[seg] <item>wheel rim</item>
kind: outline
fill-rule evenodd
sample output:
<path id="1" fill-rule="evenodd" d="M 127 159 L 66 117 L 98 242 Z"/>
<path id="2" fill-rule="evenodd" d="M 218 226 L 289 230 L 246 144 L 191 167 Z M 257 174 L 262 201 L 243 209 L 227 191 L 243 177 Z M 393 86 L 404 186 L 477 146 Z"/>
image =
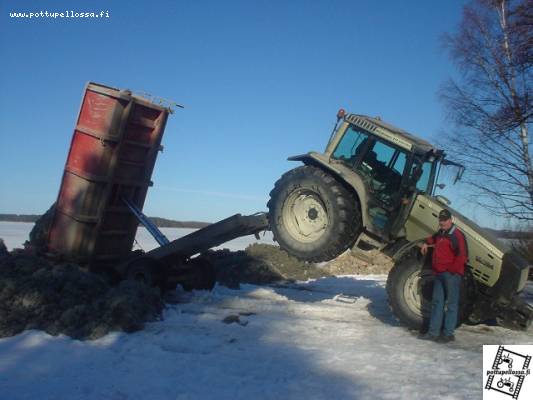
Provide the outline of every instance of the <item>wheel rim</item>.
<path id="1" fill-rule="evenodd" d="M 132 273 L 132 280 L 137 282 L 142 283 L 149 284 L 150 282 L 150 280 L 148 276 L 147 277 L 147 272 L 143 270 L 139 270 Z"/>
<path id="2" fill-rule="evenodd" d="M 431 301 L 432 293 L 431 293 L 433 278 L 431 271 L 426 269 L 422 270 L 417 270 L 412 272 L 407 278 L 404 287 L 404 299 L 409 309 L 415 314 L 421 317 L 429 317 L 431 313 Z"/>
<path id="3" fill-rule="evenodd" d="M 153 260 L 147 258 L 141 257 L 130 262 L 130 264 L 127 269 L 126 275 L 126 279 L 137 282 L 147 284 L 145 285 L 152 286 L 154 283 L 154 274 L 156 270 L 156 266 Z"/>
<path id="4" fill-rule="evenodd" d="M 283 207 L 282 217 L 284 225 L 286 226 L 288 233 L 300 242 L 307 243 L 313 242 L 319 239 L 325 232 L 329 224 L 329 217 L 325 206 L 321 198 L 316 192 L 309 190 L 296 190 L 288 196 Z"/>

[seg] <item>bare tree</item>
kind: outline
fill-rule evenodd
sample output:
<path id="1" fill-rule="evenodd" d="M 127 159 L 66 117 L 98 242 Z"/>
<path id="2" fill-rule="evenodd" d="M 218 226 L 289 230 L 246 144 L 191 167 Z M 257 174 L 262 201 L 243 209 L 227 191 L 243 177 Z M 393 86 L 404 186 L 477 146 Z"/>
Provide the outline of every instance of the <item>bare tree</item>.
<path id="1" fill-rule="evenodd" d="M 533 170 L 529 135 L 532 115 L 531 85 L 533 58 L 533 0 L 514 1 L 510 0 L 474 0 L 464 8 L 462 20 L 456 33 L 445 36 L 445 43 L 452 59 L 459 69 L 460 77 L 445 83 L 440 93 L 451 122 L 450 130 L 445 139 L 444 144 L 450 154 L 468 167 L 463 179 L 471 188 L 476 202 L 496 215 L 509 217 L 517 221 L 533 222 Z"/>

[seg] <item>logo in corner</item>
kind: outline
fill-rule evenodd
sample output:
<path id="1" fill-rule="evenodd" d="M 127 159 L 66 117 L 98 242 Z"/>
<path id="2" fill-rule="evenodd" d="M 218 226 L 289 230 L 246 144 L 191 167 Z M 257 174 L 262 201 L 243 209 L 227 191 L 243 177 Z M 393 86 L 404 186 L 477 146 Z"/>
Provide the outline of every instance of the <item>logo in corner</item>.
<path id="1" fill-rule="evenodd" d="M 517 345 L 501 346 L 483 345 L 483 361 L 485 373 L 484 379 L 485 383 L 483 397 L 484 400 L 495 399 L 513 399 L 517 400 L 521 398 L 528 399 L 533 395 L 533 378 L 529 377 L 531 373 L 529 368 L 533 352 L 533 345 Z"/>

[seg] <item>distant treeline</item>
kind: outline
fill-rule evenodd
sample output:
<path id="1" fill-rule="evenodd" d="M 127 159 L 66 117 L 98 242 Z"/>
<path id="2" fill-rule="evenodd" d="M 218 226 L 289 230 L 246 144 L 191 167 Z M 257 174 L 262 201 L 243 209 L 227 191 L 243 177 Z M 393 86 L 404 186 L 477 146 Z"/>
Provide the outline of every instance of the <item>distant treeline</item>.
<path id="1" fill-rule="evenodd" d="M 210 223 L 194 221 L 179 221 L 171 220 L 163 218 L 155 217 L 149 217 L 151 221 L 155 223 L 159 227 L 184 228 L 201 228 L 211 224 Z M 0 214 L 0 221 L 15 222 L 26 222 L 33 223 L 37 221 L 42 215 L 28 214 Z"/>
<path id="2" fill-rule="evenodd" d="M 498 238 L 503 239 L 533 239 L 533 232 L 529 231 L 523 231 L 501 230 L 496 230 L 488 228 L 485 228 L 486 231 L 490 232 Z"/>
<path id="3" fill-rule="evenodd" d="M 211 224 L 206 222 L 190 221 L 178 221 L 157 217 L 149 217 L 151 221 L 155 223 L 158 227 L 181 228 L 202 228 Z"/>
<path id="4" fill-rule="evenodd" d="M 211 223 L 194 221 L 178 221 L 157 217 L 149 217 L 158 227 L 173 228 L 201 228 L 209 225 Z M 484 228 L 498 238 L 505 239 L 533 239 L 533 232 L 526 232 L 507 230 L 496 230 L 488 228 Z M 17 222 L 27 222 L 34 223 L 41 215 L 29 214 L 0 214 L 0 221 Z"/>
<path id="5" fill-rule="evenodd" d="M 17 222 L 29 222 L 34 223 L 41 215 L 30 214 L 28 215 L 24 214 L 20 215 L 16 214 L 0 214 L 0 221 Z"/>

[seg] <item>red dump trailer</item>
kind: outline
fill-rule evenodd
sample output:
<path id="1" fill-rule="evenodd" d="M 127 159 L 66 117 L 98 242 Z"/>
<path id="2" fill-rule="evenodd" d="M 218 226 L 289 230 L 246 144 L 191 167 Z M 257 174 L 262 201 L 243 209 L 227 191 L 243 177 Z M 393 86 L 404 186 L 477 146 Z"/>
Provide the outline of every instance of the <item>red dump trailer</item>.
<path id="1" fill-rule="evenodd" d="M 155 163 L 170 110 L 143 98 L 133 95 L 130 91 L 117 89 L 91 82 L 86 85 L 65 166 L 54 214 L 48 236 L 48 249 L 68 259 L 95 266 L 112 265 L 130 254 L 136 232 L 138 221 L 121 199 L 126 197 L 142 210 Z"/>
<path id="2" fill-rule="evenodd" d="M 48 232 L 46 250 L 50 256 L 66 259 L 86 266 L 93 270 L 106 272 L 114 278 L 140 280 L 166 288 L 171 288 L 180 283 L 185 289 L 210 288 L 215 284 L 215 273 L 208 260 L 195 256 L 213 247 L 238 237 L 257 233 L 268 228 L 268 220 L 264 213 L 247 216 L 237 214 L 171 242 L 142 214 L 142 210 L 157 156 L 170 109 L 133 94 L 127 90 L 121 90 L 94 83 L 88 83 L 84 92 L 67 159 L 59 192 Z M 131 252 L 134 239 L 139 222 L 146 226 L 161 246 L 148 252 Z"/>

